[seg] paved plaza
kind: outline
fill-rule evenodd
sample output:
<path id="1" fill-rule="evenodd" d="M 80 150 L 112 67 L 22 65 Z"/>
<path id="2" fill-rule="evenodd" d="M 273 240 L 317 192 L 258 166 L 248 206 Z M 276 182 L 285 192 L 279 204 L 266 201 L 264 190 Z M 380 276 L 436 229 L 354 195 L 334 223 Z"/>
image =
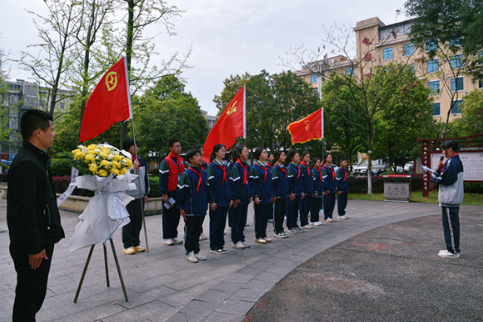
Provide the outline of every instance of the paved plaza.
<path id="1" fill-rule="evenodd" d="M 225 255 L 210 254 L 208 241 L 201 241 L 201 253 L 206 254 L 209 260 L 193 264 L 186 260 L 183 246 L 166 246 L 162 244 L 161 227 L 161 216 L 148 216 L 146 220 L 149 242 L 149 254 L 143 253 L 128 256 L 122 253 L 121 230 L 117 231 L 113 237 L 127 291 L 129 302 L 125 301 L 109 243 L 107 252 L 109 264 L 110 287 L 107 287 L 102 245 L 96 245 L 77 304 L 73 302 L 89 248 L 82 249 L 73 253 L 68 250 L 68 241 L 77 222 L 77 214 L 61 211 L 66 238 L 57 245 L 54 253 L 46 301 L 37 316 L 37 321 L 153 321 L 242 321 L 246 318 L 250 321 L 310 321 L 321 320 L 311 316 L 295 318 L 279 310 L 277 316 L 261 311 L 265 308 L 273 311 L 273 306 L 264 305 L 278 288 L 296 275 L 302 284 L 314 277 L 303 271 L 304 267 L 313 267 L 312 273 L 326 268 L 314 266 L 314 261 L 334 260 L 334 264 L 352 255 L 356 266 L 358 257 L 343 243 L 360 234 L 365 241 L 352 247 L 376 247 L 381 244 L 381 240 L 370 234 L 373 229 L 412 219 L 440 214 L 440 208 L 435 204 L 359 201 L 350 200 L 347 209 L 351 219 L 321 226 L 282 240 L 274 238 L 272 244 L 262 245 L 254 244 L 253 219 L 253 207 L 249 207 L 249 226 L 244 230 L 251 248 L 243 250 L 232 249 L 230 241 L 225 243 L 230 252 Z M 0 321 L 10 321 L 15 285 L 15 271 L 8 250 L 9 239 L 4 215 L 5 209 L 5 200 L 0 200 L 0 244 L 5 251 L 0 256 Z M 476 283 L 482 283 L 482 254 L 472 254 L 472 262 L 464 257 L 466 238 L 463 221 L 462 239 L 463 259 L 450 265 L 472 266 Z M 432 232 L 437 235 L 420 236 L 426 253 L 434 255 L 444 246 L 442 228 L 436 219 L 437 227 Z M 400 251 L 399 257 L 406 256 L 409 262 L 418 259 L 418 238 L 414 237 L 414 256 L 408 248 L 400 247 L 405 245 L 403 240 L 391 245 Z M 483 207 L 461 206 L 461 214 L 470 213 L 479 217 L 480 236 L 482 231 Z M 205 235 L 209 233 L 208 216 L 204 224 Z M 383 264 L 390 267 L 392 259 L 388 256 Z M 331 270 L 330 276 L 337 280 L 337 272 Z M 329 316 L 326 321 L 344 320 Z M 433 249 L 428 249 L 428 241 L 431 236 L 432 244 Z M 183 227 L 181 222 L 178 230 L 182 236 Z M 404 230 L 406 226 L 401 224 L 397 229 Z M 294 294 L 300 294 L 301 290 L 294 289 Z M 410 221 L 413 225 L 418 226 L 418 221 Z M 326 283 L 322 283 L 317 286 L 323 288 Z M 433 255 L 435 261 L 442 260 Z M 342 269 L 339 274 L 347 274 Z M 284 278 L 280 286 L 276 284 Z M 375 238 L 373 245 L 370 238 Z M 144 245 L 144 234 L 141 239 Z"/>

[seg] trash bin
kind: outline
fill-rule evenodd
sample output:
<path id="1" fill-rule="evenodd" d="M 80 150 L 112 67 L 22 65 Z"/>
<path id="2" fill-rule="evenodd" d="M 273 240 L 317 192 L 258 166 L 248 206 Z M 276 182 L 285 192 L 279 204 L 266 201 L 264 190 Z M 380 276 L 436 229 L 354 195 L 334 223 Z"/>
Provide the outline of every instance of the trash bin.
<path id="1" fill-rule="evenodd" d="M 411 175 L 384 175 L 384 193 L 385 201 L 390 201 L 409 202 L 411 197 Z"/>

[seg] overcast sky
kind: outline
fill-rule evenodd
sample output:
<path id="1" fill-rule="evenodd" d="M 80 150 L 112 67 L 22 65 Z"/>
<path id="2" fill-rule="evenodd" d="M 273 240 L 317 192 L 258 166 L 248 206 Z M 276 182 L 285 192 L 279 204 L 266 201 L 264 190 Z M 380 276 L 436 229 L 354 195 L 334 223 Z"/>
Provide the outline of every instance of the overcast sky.
<path id="1" fill-rule="evenodd" d="M 404 0 L 348 0 L 344 1 L 312 0 L 178 0 L 168 2 L 186 11 L 180 18 L 174 19 L 177 35 L 170 37 L 162 33 L 155 38 L 156 50 L 161 54 L 159 60 L 166 59 L 176 51 L 187 52 L 192 44 L 192 53 L 188 63 L 194 68 L 183 71 L 182 77 L 186 80 L 186 89 L 199 100 L 201 108 L 215 116 L 217 111 L 212 99 L 223 91 L 223 80 L 231 75 L 247 73 L 256 74 L 264 69 L 273 74 L 289 69 L 282 66 L 280 57 L 291 59 L 284 53 L 291 47 L 296 47 L 302 44 L 307 48 L 317 49 L 324 37 L 324 30 L 322 26 L 331 27 L 334 23 L 355 26 L 356 22 L 378 16 L 386 25 L 408 19 L 404 14 Z M 32 21 L 32 17 L 25 9 L 43 12 L 45 6 L 41 0 L 17 0 L 13 1 L 2 1 L 2 12 L 0 22 L 0 45 L 11 59 L 18 59 L 21 51 L 28 51 L 27 46 L 38 42 L 37 32 Z M 10 63 L 10 79 L 20 78 L 33 81 L 32 76 L 27 72 L 23 71 L 14 63 Z M 396 15 L 397 9 L 401 10 L 401 15 Z"/>

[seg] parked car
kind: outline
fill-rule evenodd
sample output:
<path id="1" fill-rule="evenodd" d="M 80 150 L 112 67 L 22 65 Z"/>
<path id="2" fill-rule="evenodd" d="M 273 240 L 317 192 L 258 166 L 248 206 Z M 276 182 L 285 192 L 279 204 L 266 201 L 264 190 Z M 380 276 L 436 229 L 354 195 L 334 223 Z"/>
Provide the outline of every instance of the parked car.
<path id="1" fill-rule="evenodd" d="M 384 164 L 376 164 L 372 165 L 372 172 L 373 174 L 379 176 L 377 175 L 382 175 L 386 170 L 386 165 Z"/>
<path id="2" fill-rule="evenodd" d="M 414 161 L 411 161 L 407 162 L 404 166 L 404 172 L 408 173 L 412 173 L 414 169 Z"/>
<path id="3" fill-rule="evenodd" d="M 365 163 L 360 163 L 362 164 L 354 165 L 353 168 L 353 172 L 355 176 L 360 176 L 367 175 L 368 165 Z"/>

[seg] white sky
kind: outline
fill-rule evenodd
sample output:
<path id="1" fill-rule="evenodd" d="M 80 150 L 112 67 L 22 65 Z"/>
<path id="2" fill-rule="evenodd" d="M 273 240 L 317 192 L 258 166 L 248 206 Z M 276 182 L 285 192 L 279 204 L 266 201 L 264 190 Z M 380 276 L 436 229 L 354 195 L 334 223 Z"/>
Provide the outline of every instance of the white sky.
<path id="1" fill-rule="evenodd" d="M 186 90 L 199 100 L 201 108 L 208 111 L 210 115 L 216 115 L 217 111 L 213 99 L 215 95 L 219 95 L 223 89 L 223 80 L 229 76 L 243 73 L 258 74 L 263 68 L 272 74 L 289 69 L 282 66 L 280 58 L 290 59 L 285 53 L 289 48 L 303 45 L 307 48 L 317 49 L 324 37 L 323 27 L 346 24 L 353 27 L 358 21 L 377 16 L 386 24 L 408 19 L 404 16 L 404 0 L 368 0 L 364 1 L 356 0 L 337 1 L 319 0 L 178 0 L 168 2 L 187 12 L 180 17 L 173 20 L 176 26 L 177 36 L 169 37 L 164 33 L 155 38 L 156 50 L 161 54 L 159 60 L 166 59 L 176 51 L 186 52 L 192 44 L 192 53 L 188 63 L 194 68 L 183 71 L 182 77 L 186 80 Z M 2 12 L 0 20 L 0 47 L 8 54 L 10 59 L 19 59 L 21 51 L 29 51 L 28 45 L 38 43 L 37 32 L 30 16 L 25 9 L 43 12 L 45 6 L 42 0 L 22 0 L 6 1 L 2 2 Z M 22 70 L 14 63 L 10 63 L 10 79 L 20 78 L 33 81 L 32 75 Z M 401 15 L 396 15 L 396 9 L 401 9 Z"/>

